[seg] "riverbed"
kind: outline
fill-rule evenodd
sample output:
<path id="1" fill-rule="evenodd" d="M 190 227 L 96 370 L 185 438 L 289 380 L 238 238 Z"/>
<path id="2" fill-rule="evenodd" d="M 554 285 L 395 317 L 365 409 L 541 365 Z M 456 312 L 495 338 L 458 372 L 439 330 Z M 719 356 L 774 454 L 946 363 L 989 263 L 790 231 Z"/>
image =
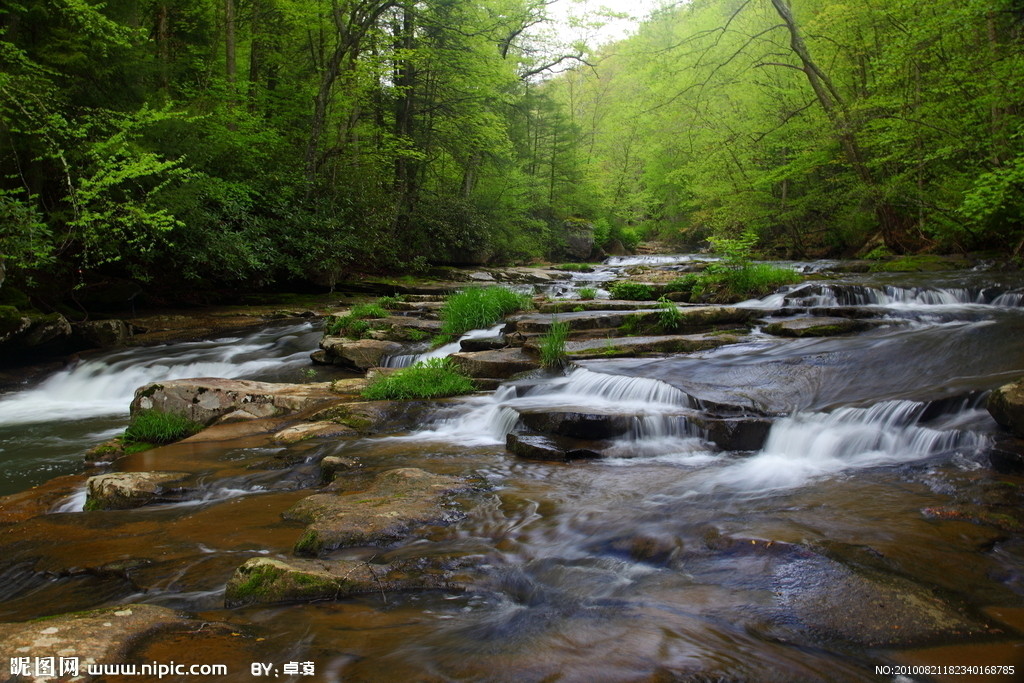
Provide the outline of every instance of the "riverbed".
<path id="1" fill-rule="evenodd" d="M 690 354 L 584 360 L 558 374 L 536 374 L 469 397 L 444 401 L 412 432 L 281 445 L 259 430 L 227 432 L 130 456 L 115 464 L 122 471 L 176 470 L 194 474 L 202 484 L 189 500 L 128 510 L 84 512 L 83 453 L 123 429 L 133 391 L 149 381 L 210 376 L 300 382 L 321 332 L 316 323 L 280 324 L 249 334 L 102 354 L 0 398 L 0 494 L 17 493 L 59 475 L 72 475 L 46 513 L 0 528 L 0 621 L 18 621 L 104 606 L 146 603 L 170 607 L 228 627 L 204 637 L 178 634 L 150 637 L 131 653 L 137 661 L 181 659 L 228 664 L 230 680 L 249 680 L 251 662 L 314 662 L 317 681 L 877 681 L 876 665 L 1024 665 L 1024 526 L 1020 517 L 1024 479 L 1010 467 L 993 468 L 991 455 L 1004 437 L 983 406 L 988 391 L 1024 374 L 1024 282 L 1019 274 L 984 269 L 935 274 L 834 274 L 830 264 L 799 264 L 813 279 L 744 305 L 768 321 L 794 319 L 822 309 L 872 320 L 871 329 L 846 336 L 782 340 L 756 325 L 736 343 Z M 457 503 L 465 514 L 451 523 L 429 525 L 393 546 L 337 549 L 321 559 L 381 563 L 413 558 L 458 558 L 460 589 L 369 595 L 337 601 L 224 608 L 224 587 L 237 567 L 250 557 L 290 557 L 303 525 L 281 519 L 282 512 L 320 487 L 318 462 L 330 455 L 358 463 L 354 487 L 391 468 L 412 467 L 473 482 Z M 600 459 L 559 464 L 519 459 L 504 447 L 520 411 L 583 410 L 631 415 L 635 427 L 613 440 Z M 713 404 L 771 424 L 763 445 L 755 450 L 725 451 L 694 426 Z M 544 287 L 544 293 L 573 300 L 582 286 L 601 288 L 629 267 L 684 268 L 700 256 L 619 259 Z M 1003 672 L 970 680 L 1015 680 Z M 911 674 L 909 680 L 961 680 Z"/>

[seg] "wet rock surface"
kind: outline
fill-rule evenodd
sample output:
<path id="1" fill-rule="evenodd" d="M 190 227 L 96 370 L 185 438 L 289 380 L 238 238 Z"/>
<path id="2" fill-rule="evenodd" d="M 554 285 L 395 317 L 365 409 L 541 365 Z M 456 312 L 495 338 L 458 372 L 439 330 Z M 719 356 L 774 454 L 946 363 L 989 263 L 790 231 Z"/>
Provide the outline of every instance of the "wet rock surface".
<path id="1" fill-rule="evenodd" d="M 602 456 L 607 444 L 595 441 L 545 434 L 518 432 L 511 432 L 506 437 L 506 447 L 508 451 L 524 459 L 557 462 L 568 462 L 578 460 L 596 459 Z"/>
<path id="2" fill-rule="evenodd" d="M 295 559 L 283 560 L 259 557 L 248 560 L 236 570 L 225 589 L 225 606 L 230 607 L 255 604 L 268 604 L 342 599 L 358 595 L 391 593 L 398 591 L 456 589 L 455 583 L 448 579 L 444 571 L 423 561 L 407 561 L 388 564 L 373 564 L 369 562 L 337 560 L 328 561 Z"/>
<path id="3" fill-rule="evenodd" d="M 62 658 L 78 658 L 80 673 L 78 677 L 60 679 L 65 680 L 87 680 L 86 667 L 92 664 L 115 664 L 123 660 L 133 642 L 157 630 L 188 624 L 189 620 L 168 608 L 143 604 L 131 604 L 97 609 L 74 614 L 58 615 L 29 622 L 0 623 L 0 649 L 6 658 L 29 656 L 31 662 L 36 658 L 51 657 L 58 661 Z M 33 680 L 27 676 L 20 680 Z M 199 622 L 191 622 L 198 628 Z"/>
<path id="4" fill-rule="evenodd" d="M 479 378 L 494 378 L 505 379 L 510 378 L 517 374 L 534 370 L 540 367 L 539 357 L 520 348 L 504 348 L 488 351 L 466 352 L 455 353 L 450 356 L 454 364 L 470 377 Z"/>
<path id="5" fill-rule="evenodd" d="M 827 317 L 807 317 L 770 323 L 763 328 L 764 332 L 775 336 L 800 338 L 809 337 L 823 337 L 850 334 L 871 328 L 871 323 L 865 320 L 853 318 Z"/>
<path id="6" fill-rule="evenodd" d="M 354 340 L 343 337 L 326 336 L 321 340 L 320 345 L 323 354 L 318 357 L 317 362 L 344 366 L 360 370 L 364 370 L 381 365 L 385 357 L 403 353 L 405 347 L 399 342 L 386 340 L 368 339 Z"/>
<path id="7" fill-rule="evenodd" d="M 189 473 L 177 472 L 117 472 L 90 477 L 87 483 L 87 497 L 85 505 L 86 510 L 105 510 L 134 508 L 157 502 L 167 502 L 181 499 L 185 489 L 177 485 L 182 483 L 189 477 Z"/>
<path id="8" fill-rule="evenodd" d="M 459 517 L 458 511 L 446 505 L 452 494 L 468 490 L 470 485 L 458 478 L 431 474 L 418 468 L 399 468 L 379 474 L 367 489 L 355 492 L 316 494 L 302 500 L 283 513 L 285 519 L 306 522 L 308 526 L 293 548 L 297 555 L 316 555 L 340 547 L 370 545 L 386 545 L 406 537 L 417 526 L 450 522 Z"/>
<path id="9" fill-rule="evenodd" d="M 998 423 L 1019 437 L 1024 437 L 1024 378 L 1004 385 L 992 391 L 988 400 L 987 407 L 989 412 Z"/>
<path id="10" fill-rule="evenodd" d="M 185 380 L 173 380 L 145 385 L 137 390 L 131 405 L 132 413 L 149 410 L 183 415 L 206 426 L 222 418 L 249 419 L 269 417 L 299 412 L 317 404 L 337 399 L 337 394 L 332 392 L 329 383 L 311 384 L 283 384 L 214 378 L 200 378 Z"/>

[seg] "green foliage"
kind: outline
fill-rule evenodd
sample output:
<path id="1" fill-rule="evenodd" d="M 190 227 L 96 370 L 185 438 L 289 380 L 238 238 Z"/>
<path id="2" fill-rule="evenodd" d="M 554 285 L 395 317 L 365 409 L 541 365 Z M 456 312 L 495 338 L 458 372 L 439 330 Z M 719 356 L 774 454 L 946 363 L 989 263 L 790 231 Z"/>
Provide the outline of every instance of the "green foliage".
<path id="1" fill-rule="evenodd" d="M 391 296 L 383 296 L 378 299 L 377 304 L 384 309 L 389 310 L 393 310 L 397 308 L 397 304 L 406 302 L 408 298 L 404 295 L 395 295 Z"/>
<path id="2" fill-rule="evenodd" d="M 708 239 L 714 248 L 715 252 L 721 255 L 725 266 L 732 268 L 743 268 L 749 265 L 753 256 L 753 249 L 758 241 L 758 236 L 753 230 L 747 229 L 739 237 L 713 236 Z"/>
<path id="3" fill-rule="evenodd" d="M 351 309 L 349 315 L 356 319 L 371 319 L 388 317 L 389 313 L 384 306 L 378 302 L 374 303 L 358 304 Z"/>
<path id="4" fill-rule="evenodd" d="M 493 325 L 504 316 L 531 307 L 531 302 L 528 296 L 516 293 L 506 288 L 494 287 L 466 289 L 448 297 L 439 314 L 442 321 L 442 334 L 450 336 L 459 335 L 473 329 L 483 328 Z"/>
<path id="5" fill-rule="evenodd" d="M 659 326 L 661 330 L 667 333 L 677 331 L 682 321 L 682 315 L 677 304 L 663 297 L 658 300 L 659 304 Z"/>
<path id="6" fill-rule="evenodd" d="M 592 287 L 584 287 L 579 290 L 579 296 L 581 300 L 592 300 L 596 298 L 597 294 L 597 289 Z"/>
<path id="7" fill-rule="evenodd" d="M 875 261 L 891 258 L 893 255 L 890 249 L 884 245 L 878 245 L 863 257 L 868 260 L 877 260 Z"/>
<path id="8" fill-rule="evenodd" d="M 923 254 L 900 257 L 874 264 L 870 268 L 870 272 L 930 272 L 954 269 L 963 265 L 954 263 L 940 256 Z"/>
<path id="9" fill-rule="evenodd" d="M 180 440 L 197 433 L 203 429 L 203 425 L 177 413 L 167 413 L 154 410 L 140 412 L 133 416 L 121 439 L 123 444 L 165 444 Z"/>
<path id="10" fill-rule="evenodd" d="M 565 271 L 576 272 L 591 272 L 593 269 L 593 265 L 584 263 L 564 263 L 555 267 L 556 269 Z"/>
<path id="11" fill-rule="evenodd" d="M 542 366 L 549 369 L 560 368 L 565 364 L 566 352 L 565 346 L 569 331 L 568 323 L 553 319 L 547 333 L 538 340 L 538 347 L 540 351 Z"/>
<path id="12" fill-rule="evenodd" d="M 361 320 L 350 314 L 343 316 L 328 316 L 325 322 L 325 334 L 331 336 L 344 336 L 356 339 L 360 338 L 371 329 L 370 323 L 365 320 Z"/>
<path id="13" fill-rule="evenodd" d="M 450 358 L 433 358 L 402 369 L 390 374 L 378 376 L 361 394 L 368 400 L 394 400 L 420 398 L 438 398 L 471 393 L 475 388 L 472 380 L 457 370 Z"/>
<path id="14" fill-rule="evenodd" d="M 788 284 L 794 284 L 802 281 L 802 276 L 794 270 L 765 264 L 750 264 L 743 267 L 710 274 L 703 285 L 703 289 L 717 288 L 716 299 L 723 301 L 736 301 L 765 296 Z"/>
<path id="15" fill-rule="evenodd" d="M 631 281 L 618 281 L 611 284 L 609 290 L 613 299 L 634 300 L 654 300 L 654 295 L 653 290 L 651 286 L 643 283 L 639 283 Z"/>

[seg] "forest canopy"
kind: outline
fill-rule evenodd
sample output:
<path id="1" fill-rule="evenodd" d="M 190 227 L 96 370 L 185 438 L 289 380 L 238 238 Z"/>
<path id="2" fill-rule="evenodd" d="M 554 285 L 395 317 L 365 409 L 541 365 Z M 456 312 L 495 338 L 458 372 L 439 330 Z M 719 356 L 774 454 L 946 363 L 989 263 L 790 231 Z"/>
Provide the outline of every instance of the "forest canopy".
<path id="1" fill-rule="evenodd" d="M 627 38 L 605 46 L 553 45 L 539 38 L 550 9 L 548 0 L 141 0 L 22 0 L 0 9 L 0 253 L 9 284 L 55 300 L 103 278 L 188 281 L 197 287 L 261 287 L 299 281 L 330 285 L 357 271 L 420 271 L 444 263 L 520 262 L 559 257 L 572 230 L 593 230 L 599 247 L 653 238 L 698 249 L 712 236 L 756 235 L 762 249 L 791 256 L 992 248 L 1019 252 L 1024 232 L 1024 3 L 1020 0 L 867 0 L 698 0 L 666 4 Z"/>

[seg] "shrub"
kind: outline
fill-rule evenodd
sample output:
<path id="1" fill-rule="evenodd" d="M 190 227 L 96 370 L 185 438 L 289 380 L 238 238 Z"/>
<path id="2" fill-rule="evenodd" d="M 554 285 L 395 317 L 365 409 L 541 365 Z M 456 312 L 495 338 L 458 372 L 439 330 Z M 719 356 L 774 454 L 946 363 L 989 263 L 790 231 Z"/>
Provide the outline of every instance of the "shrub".
<path id="1" fill-rule="evenodd" d="M 653 290 L 650 285 L 631 281 L 620 281 L 612 283 L 609 289 L 613 299 L 636 300 L 654 300 Z"/>
<path id="2" fill-rule="evenodd" d="M 167 413 L 154 410 L 140 412 L 133 416 L 121 439 L 123 444 L 165 444 L 174 442 L 197 433 L 203 429 L 203 425 L 177 413 Z"/>
<path id="3" fill-rule="evenodd" d="M 516 293 L 508 289 L 498 286 L 493 287 L 468 289 L 449 296 L 440 312 L 442 323 L 442 333 L 449 336 L 460 335 L 470 330 L 487 327 L 495 323 L 507 314 L 530 307 L 531 303 L 529 296 Z"/>
<path id="4" fill-rule="evenodd" d="M 581 300 L 592 300 L 596 298 L 597 294 L 597 289 L 592 287 L 584 287 L 579 290 L 579 296 Z"/>
<path id="5" fill-rule="evenodd" d="M 472 380 L 457 370 L 450 358 L 432 358 L 390 374 L 376 377 L 362 393 L 363 397 L 369 400 L 393 400 L 419 398 L 438 398 L 465 394 L 476 390 Z"/>
<path id="6" fill-rule="evenodd" d="M 555 267 L 555 269 L 559 270 L 575 272 L 590 272 L 594 269 L 592 265 L 583 263 L 564 263 Z"/>
<path id="7" fill-rule="evenodd" d="M 551 369 L 561 367 L 565 362 L 566 355 L 565 346 L 569 328 L 567 322 L 552 320 L 548 333 L 541 337 L 538 342 L 543 367 Z"/>

